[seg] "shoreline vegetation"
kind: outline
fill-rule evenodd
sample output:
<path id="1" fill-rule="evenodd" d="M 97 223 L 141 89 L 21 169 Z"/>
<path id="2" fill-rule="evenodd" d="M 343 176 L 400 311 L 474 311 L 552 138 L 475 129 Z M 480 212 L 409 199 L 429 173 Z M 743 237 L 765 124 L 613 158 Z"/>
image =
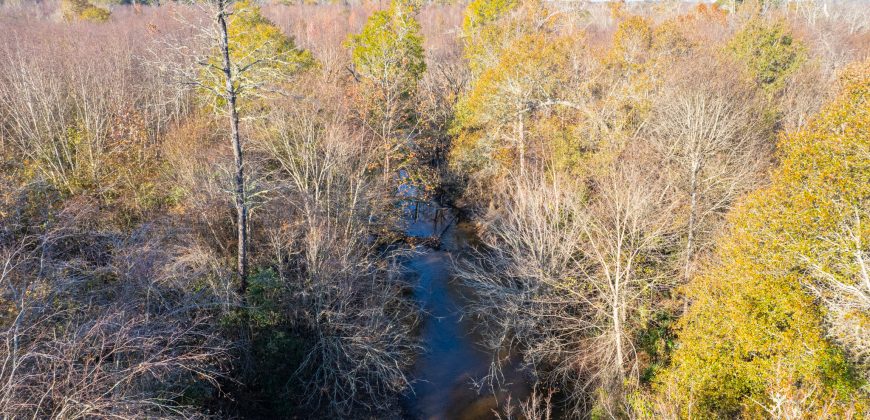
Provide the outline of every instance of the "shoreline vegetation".
<path id="1" fill-rule="evenodd" d="M 751 0 L 627 2 L 514 0 L 333 2 L 268 0 L 0 0 L 0 418 L 31 418 L 625 419 L 755 418 L 784 419 L 862 419 L 870 416 L 870 15 L 861 0 Z"/>

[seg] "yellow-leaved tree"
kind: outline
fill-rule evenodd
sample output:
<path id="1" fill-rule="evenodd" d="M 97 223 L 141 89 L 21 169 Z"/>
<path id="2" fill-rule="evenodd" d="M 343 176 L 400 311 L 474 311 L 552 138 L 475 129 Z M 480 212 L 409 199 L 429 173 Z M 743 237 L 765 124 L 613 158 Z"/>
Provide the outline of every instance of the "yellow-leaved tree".
<path id="1" fill-rule="evenodd" d="M 465 42 L 465 53 L 472 75 L 476 77 L 496 60 L 507 37 L 505 33 L 505 26 L 497 23 L 518 6 L 517 0 L 474 0 L 467 5 L 463 22 L 462 31 Z"/>
<path id="2" fill-rule="evenodd" d="M 286 35 L 274 24 L 262 15 L 260 7 L 248 0 L 225 1 L 223 6 L 216 2 L 217 7 L 223 7 L 226 11 L 226 44 L 228 55 L 230 75 L 229 80 L 236 95 L 241 101 L 242 110 L 252 105 L 250 99 L 254 99 L 278 90 L 295 74 L 314 63 L 314 59 L 310 52 L 297 47 L 293 38 Z M 209 101 L 220 110 L 227 107 L 227 74 L 224 67 L 224 60 L 219 31 L 212 35 L 217 39 L 209 52 L 209 57 L 201 62 L 196 82 L 203 93 L 202 98 Z"/>
<path id="3" fill-rule="evenodd" d="M 258 99 L 283 90 L 288 81 L 303 69 L 312 65 L 314 61 L 310 53 L 297 48 L 293 39 L 283 34 L 279 28 L 262 15 L 260 8 L 255 2 L 244 0 L 203 0 L 211 21 L 201 29 L 201 38 L 205 42 L 192 52 L 182 47 L 173 48 L 179 53 L 189 55 L 190 65 L 171 69 L 181 73 L 181 77 L 185 83 L 194 87 L 212 106 L 214 112 L 228 118 L 230 131 L 230 143 L 234 157 L 233 180 L 233 199 L 236 211 L 237 249 L 237 273 L 240 294 L 244 295 L 248 285 L 248 221 L 251 194 L 246 178 L 245 152 L 240 131 L 240 114 L 252 112 L 263 106 Z"/>
<path id="4" fill-rule="evenodd" d="M 660 396 L 676 409 L 681 417 L 698 418 L 724 417 L 823 418 L 857 418 L 870 407 L 866 384 L 867 315 L 870 286 L 865 265 L 870 203 L 870 60 L 852 67 L 843 77 L 841 93 L 804 130 L 784 136 L 780 143 L 781 161 L 769 186 L 750 195 L 729 215 L 730 231 L 718 244 L 714 261 L 684 288 L 692 305 L 679 323 L 678 335 L 679 343 L 670 368 L 658 377 L 656 386 Z"/>
<path id="5" fill-rule="evenodd" d="M 376 12 L 368 20 L 360 33 L 351 36 L 346 43 L 351 50 L 354 68 L 360 82 L 360 93 L 365 123 L 382 143 L 383 175 L 386 180 L 403 165 L 393 162 L 401 159 L 402 152 L 408 150 L 410 141 L 416 128 L 414 101 L 418 84 L 426 69 L 421 30 L 416 18 L 417 6 L 408 1 L 394 0 L 388 9 Z"/>
<path id="6" fill-rule="evenodd" d="M 74 21 L 79 20 L 95 22 L 105 22 L 110 18 L 111 14 L 109 10 L 94 5 L 86 0 L 62 0 L 60 4 L 60 11 L 64 20 L 69 21 Z"/>
<path id="7" fill-rule="evenodd" d="M 454 143 L 451 157 L 454 164 L 469 170 L 491 176 L 505 169 L 513 167 L 524 173 L 529 155 L 529 130 L 535 123 L 536 114 L 557 107 L 575 108 L 574 104 L 563 99 L 562 92 L 570 75 L 571 41 L 566 38 L 552 38 L 541 35 L 527 35 L 517 39 L 499 55 L 497 63 L 484 71 L 470 90 L 458 103 L 455 131 L 458 136 Z"/>

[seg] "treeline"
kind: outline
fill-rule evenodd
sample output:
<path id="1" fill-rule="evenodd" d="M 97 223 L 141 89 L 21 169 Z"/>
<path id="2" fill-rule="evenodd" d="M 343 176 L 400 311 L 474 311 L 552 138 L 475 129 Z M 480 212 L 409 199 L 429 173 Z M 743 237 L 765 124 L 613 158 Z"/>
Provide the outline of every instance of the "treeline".
<path id="1" fill-rule="evenodd" d="M 861 3 L 728 1 L 724 5 L 671 3 L 642 4 L 475 0 L 466 5 L 437 5 L 406 1 L 348 6 L 222 1 L 127 5 L 66 0 L 0 6 L 0 232 L 0 412 L 9 417 L 252 417 L 401 418 L 398 400 L 414 380 L 407 371 L 422 349 L 415 338 L 420 316 L 400 264 L 414 248 L 403 238 L 400 186 L 460 208 L 476 224 L 481 244 L 455 264 L 456 275 L 473 294 L 467 315 L 476 319 L 494 364 L 484 392 L 499 390 L 500 368 L 518 354 L 534 391 L 528 401 L 502 404 L 495 417 L 547 418 L 557 412 L 572 418 L 864 418 L 870 409 L 870 290 L 868 234 L 870 223 L 870 17 Z"/>

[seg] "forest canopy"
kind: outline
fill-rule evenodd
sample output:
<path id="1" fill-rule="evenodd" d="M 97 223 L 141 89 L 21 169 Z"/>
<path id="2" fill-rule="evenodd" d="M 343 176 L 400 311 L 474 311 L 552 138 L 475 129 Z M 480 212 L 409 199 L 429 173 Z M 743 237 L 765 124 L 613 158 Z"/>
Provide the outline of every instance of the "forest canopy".
<path id="1" fill-rule="evenodd" d="M 861 0 L 675 2 L 476 0 L 466 2 L 265 0 L 0 0 L 0 417 L 21 418 L 673 419 L 715 418 L 862 419 L 870 415 L 870 9 Z"/>

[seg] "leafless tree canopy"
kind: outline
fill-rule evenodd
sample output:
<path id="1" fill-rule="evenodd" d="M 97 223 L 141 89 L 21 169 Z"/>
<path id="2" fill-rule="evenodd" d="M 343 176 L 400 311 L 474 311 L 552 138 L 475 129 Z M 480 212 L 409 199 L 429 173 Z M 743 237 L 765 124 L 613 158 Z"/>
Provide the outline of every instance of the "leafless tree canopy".
<path id="1" fill-rule="evenodd" d="M 503 207 L 492 212 L 483 237 L 485 248 L 478 257 L 460 264 L 458 274 L 480 297 L 470 310 L 484 322 L 488 344 L 495 350 L 508 346 L 521 349 L 530 367 L 550 372 L 550 380 L 569 389 L 578 403 L 577 414 L 585 411 L 589 391 L 595 386 L 605 385 L 609 392 L 618 393 L 624 381 L 636 381 L 639 374 L 632 337 L 639 325 L 637 313 L 657 290 L 668 287 L 671 280 L 650 273 L 647 268 L 663 255 L 671 244 L 668 219 L 673 207 L 669 200 L 670 187 L 662 180 L 649 177 L 629 162 L 613 173 L 603 176 L 595 185 L 597 197 L 578 201 L 575 197 L 587 195 L 581 186 L 564 179 L 548 179 L 543 175 L 536 181 L 518 179 L 504 190 Z M 620 395 L 608 395 L 616 404 Z M 614 416 L 620 408 L 612 407 Z M 496 365 L 493 375 L 499 377 Z"/>

